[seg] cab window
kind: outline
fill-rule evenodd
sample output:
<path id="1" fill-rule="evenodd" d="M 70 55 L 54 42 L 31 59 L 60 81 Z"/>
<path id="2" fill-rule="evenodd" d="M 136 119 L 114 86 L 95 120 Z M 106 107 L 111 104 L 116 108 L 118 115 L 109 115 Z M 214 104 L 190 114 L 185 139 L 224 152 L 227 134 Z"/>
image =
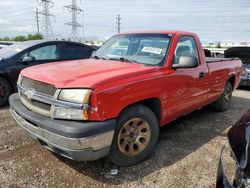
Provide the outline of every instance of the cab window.
<path id="1" fill-rule="evenodd" d="M 184 36 L 180 38 L 177 44 L 174 55 L 174 64 L 178 63 L 180 56 L 189 56 L 197 58 L 197 60 L 199 60 L 198 49 L 195 41 L 193 37 L 189 36 Z"/>

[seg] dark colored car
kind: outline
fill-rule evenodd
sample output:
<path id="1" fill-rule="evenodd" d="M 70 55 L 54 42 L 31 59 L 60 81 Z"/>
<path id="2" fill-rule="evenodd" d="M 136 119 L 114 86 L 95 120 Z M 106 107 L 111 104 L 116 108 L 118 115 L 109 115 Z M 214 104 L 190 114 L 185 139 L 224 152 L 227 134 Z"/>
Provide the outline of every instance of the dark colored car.
<path id="1" fill-rule="evenodd" d="M 4 48 L 5 47 L 13 44 L 14 43 L 8 42 L 0 42 L 0 49 Z"/>
<path id="2" fill-rule="evenodd" d="M 217 176 L 217 182 L 216 187 L 219 188 L 232 188 L 237 187 L 241 188 L 250 187 L 250 149 L 249 145 L 250 139 L 250 109 L 249 111 L 245 113 L 241 119 L 233 126 L 232 126 L 228 132 L 228 136 L 229 144 L 231 148 L 231 155 L 235 161 L 236 165 L 236 173 L 234 179 L 234 181 L 231 185 L 225 174 L 222 157 L 223 151 L 222 149 L 222 153 L 220 159 Z"/>
<path id="3" fill-rule="evenodd" d="M 227 49 L 224 53 L 225 57 L 228 58 L 232 58 L 236 57 L 241 59 L 242 61 L 243 67 L 244 69 L 241 75 L 241 81 L 239 85 L 242 86 L 250 86 L 250 47 L 234 47 Z"/>
<path id="4" fill-rule="evenodd" d="M 68 60 L 81 59 L 88 58 L 91 56 L 92 52 L 97 50 L 93 47 L 78 43 L 66 41 L 48 41 L 40 40 L 38 41 L 30 41 L 14 44 L 10 46 L 7 46 L 0 50 L 0 107 L 6 104 L 8 100 L 9 95 L 15 91 L 16 91 L 16 84 L 20 71 L 25 68 L 35 65 L 53 62 Z"/>

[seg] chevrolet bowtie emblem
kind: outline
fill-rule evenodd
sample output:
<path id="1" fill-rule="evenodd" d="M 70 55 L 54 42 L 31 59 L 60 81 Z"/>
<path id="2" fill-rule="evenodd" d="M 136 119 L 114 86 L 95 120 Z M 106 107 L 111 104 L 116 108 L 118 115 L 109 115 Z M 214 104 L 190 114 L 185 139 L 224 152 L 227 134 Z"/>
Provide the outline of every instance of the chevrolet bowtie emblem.
<path id="1" fill-rule="evenodd" d="M 24 93 L 27 97 L 27 98 L 31 100 L 31 98 L 32 100 L 35 93 L 35 90 L 32 90 L 30 89 L 24 92 Z"/>

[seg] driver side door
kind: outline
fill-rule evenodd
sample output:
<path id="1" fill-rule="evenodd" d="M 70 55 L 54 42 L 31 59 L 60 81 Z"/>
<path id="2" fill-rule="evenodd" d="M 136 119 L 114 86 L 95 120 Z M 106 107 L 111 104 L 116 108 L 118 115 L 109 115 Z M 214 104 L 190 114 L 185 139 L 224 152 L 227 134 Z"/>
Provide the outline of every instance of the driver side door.
<path id="1" fill-rule="evenodd" d="M 202 104 L 206 101 L 207 95 L 207 87 L 205 79 L 205 75 L 203 75 L 203 66 L 201 65 L 201 61 L 199 57 L 198 48 L 195 39 L 191 36 L 181 36 L 178 41 L 175 51 L 173 62 L 173 64 L 178 63 L 180 56 L 191 56 L 197 58 L 198 62 L 198 66 L 193 68 L 176 68 L 174 73 L 170 75 L 168 80 L 169 84 L 169 87 L 171 91 L 169 94 L 168 111 L 168 117 L 173 120 L 194 110 L 202 106 Z"/>

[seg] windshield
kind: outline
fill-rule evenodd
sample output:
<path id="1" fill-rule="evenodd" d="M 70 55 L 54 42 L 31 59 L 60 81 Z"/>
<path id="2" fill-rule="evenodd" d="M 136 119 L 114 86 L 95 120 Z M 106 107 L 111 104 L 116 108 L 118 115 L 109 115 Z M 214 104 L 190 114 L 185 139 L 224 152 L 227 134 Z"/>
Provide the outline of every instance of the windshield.
<path id="1" fill-rule="evenodd" d="M 34 42 L 28 41 L 26 42 L 22 42 L 8 46 L 6 46 L 0 50 L 0 58 L 5 58 L 5 59 L 9 58 L 26 49 L 34 45 L 36 43 Z"/>
<path id="2" fill-rule="evenodd" d="M 163 65 L 165 57 L 168 51 L 169 44 L 171 39 L 171 35 L 157 34 L 126 34 L 124 35 L 118 35 L 113 37 L 106 42 L 94 55 L 98 58 L 113 60 L 118 60 L 125 61 L 142 64 L 148 65 L 157 66 Z"/>

